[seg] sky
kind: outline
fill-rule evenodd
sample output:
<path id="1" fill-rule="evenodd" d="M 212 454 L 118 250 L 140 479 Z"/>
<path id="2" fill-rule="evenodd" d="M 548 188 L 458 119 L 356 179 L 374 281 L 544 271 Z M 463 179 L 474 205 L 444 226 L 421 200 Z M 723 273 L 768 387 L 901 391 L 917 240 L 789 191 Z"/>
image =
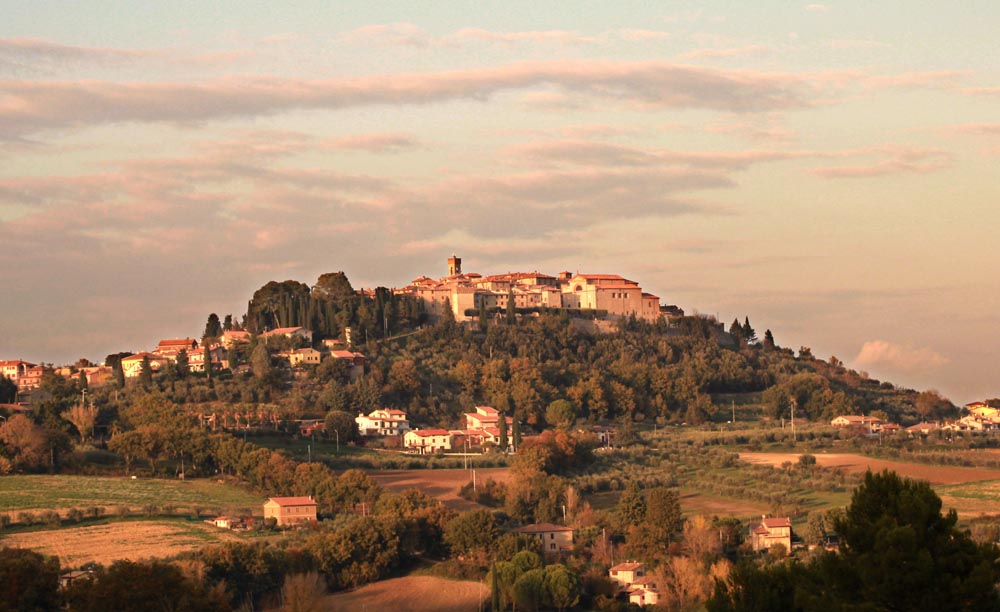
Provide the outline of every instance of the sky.
<path id="1" fill-rule="evenodd" d="M 61 364 L 154 347 L 160 338 L 201 335 L 208 313 L 243 315 L 252 292 L 270 280 L 313 282 L 323 272 L 345 271 L 355 287 L 402 286 L 419 275 L 443 276 L 451 254 L 461 255 L 465 272 L 521 271 L 619 273 L 687 312 L 750 320 L 760 336 L 769 328 L 780 345 L 837 358 L 870 376 L 917 389 L 936 388 L 958 404 L 1000 395 L 1000 274 L 1000 180 L 1000 60 L 995 33 L 1000 3 L 974 0 L 957 7 L 931 1 L 839 2 L 326 2 L 0 2 L 0 291 L 0 358 Z"/>

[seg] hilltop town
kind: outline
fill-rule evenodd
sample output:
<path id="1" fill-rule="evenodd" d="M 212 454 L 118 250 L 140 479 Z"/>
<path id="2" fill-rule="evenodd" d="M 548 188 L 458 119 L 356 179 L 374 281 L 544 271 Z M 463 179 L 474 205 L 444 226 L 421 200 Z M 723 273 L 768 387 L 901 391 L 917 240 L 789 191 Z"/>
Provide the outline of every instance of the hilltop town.
<path id="1" fill-rule="evenodd" d="M 354 588 L 430 563 L 440 576 L 470 578 L 488 583 L 491 608 L 574 608 L 625 612 L 631 606 L 697 607 L 732 594 L 713 590 L 715 578 L 730 580 L 786 562 L 825 581 L 819 564 L 855 563 L 857 539 L 841 513 L 854 496 L 899 486 L 932 502 L 937 494 L 926 485 L 861 475 L 874 464 L 936 482 L 946 469 L 950 498 L 978 543 L 1000 538 L 1000 522 L 964 488 L 1000 479 L 1000 463 L 989 451 L 1000 446 L 1000 401 L 991 399 L 959 408 L 935 392 L 904 389 L 845 367 L 840 360 L 780 347 L 769 329 L 759 338 L 747 315 L 726 328 L 712 317 L 689 316 L 620 275 L 520 272 L 484 276 L 463 272 L 457 256 L 438 281 L 424 276 L 399 289 L 354 290 L 344 273 L 325 274 L 315 283 L 269 282 L 255 292 L 244 317 L 208 315 L 204 333 L 150 341 L 149 349 L 56 367 L 17 359 L 0 362 L 0 489 L 12 502 L 0 510 L 0 546 L 13 543 L 62 556 L 62 575 L 51 573 L 53 596 L 79 609 L 95 584 L 115 584 L 135 548 L 107 546 L 96 556 L 73 538 L 97 526 L 122 543 L 141 527 L 164 545 L 158 556 L 180 555 L 211 578 L 174 578 L 226 610 L 247 599 L 265 607 L 303 579 L 292 567 L 312 571 L 315 597 Z M 178 512 L 199 520 L 201 544 L 171 533 Z M 269 581 L 242 582 L 244 557 L 272 569 Z M 153 564 L 147 579 L 158 585 L 174 566 Z M 39 514 L 31 491 L 47 491 L 49 510 Z M 965 543 L 973 540 L 950 523 L 939 527 Z M 136 506 L 131 488 L 148 487 L 144 503 Z M 52 491 L 67 487 L 83 489 L 64 499 Z M 978 469 L 948 467 L 957 459 Z M 934 549 L 945 564 L 948 551 Z"/>

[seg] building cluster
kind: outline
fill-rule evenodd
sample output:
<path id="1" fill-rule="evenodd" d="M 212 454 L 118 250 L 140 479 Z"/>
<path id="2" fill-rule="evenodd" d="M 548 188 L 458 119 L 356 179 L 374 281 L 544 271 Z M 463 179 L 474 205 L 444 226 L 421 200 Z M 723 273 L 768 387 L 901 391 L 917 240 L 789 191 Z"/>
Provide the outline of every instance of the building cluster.
<path id="1" fill-rule="evenodd" d="M 423 300 L 431 312 L 440 314 L 450 309 L 457 321 L 466 321 L 475 318 L 480 313 L 507 309 L 511 299 L 515 309 L 549 308 L 554 309 L 601 311 L 613 316 L 632 316 L 647 320 L 655 320 L 663 313 L 676 313 L 676 307 L 661 308 L 658 296 L 643 291 L 638 283 L 615 274 L 587 274 L 560 272 L 557 277 L 537 272 L 512 272 L 487 276 L 472 272 L 462 272 L 460 257 L 452 256 L 448 261 L 448 275 L 438 279 L 422 276 L 412 281 L 410 285 L 394 290 L 398 294 L 412 295 Z"/>
<path id="2" fill-rule="evenodd" d="M 617 564 L 609 569 L 609 576 L 616 585 L 618 594 L 628 598 L 629 603 L 640 606 L 655 605 L 659 602 L 659 592 L 655 583 L 647 577 L 645 565 L 641 562 L 630 561 Z"/>
<path id="3" fill-rule="evenodd" d="M 205 345 L 194 338 L 162 339 L 153 350 L 136 352 L 120 360 L 123 376 L 128 379 L 140 377 L 146 362 L 152 372 L 159 372 L 169 364 L 177 364 L 183 353 L 186 357 L 187 370 L 191 372 L 205 372 L 207 362 L 214 371 L 230 368 L 228 350 L 241 343 L 249 343 L 253 337 L 251 333 L 243 330 L 227 330 L 214 342 Z M 114 369 L 106 365 L 92 365 L 84 361 L 73 366 L 52 367 L 17 359 L 0 361 L 0 375 L 9 379 L 18 387 L 19 403 L 26 404 L 31 402 L 35 393 L 39 393 L 43 375 L 47 370 L 67 378 L 84 376 L 89 386 L 99 386 L 112 381 L 115 375 Z M 275 337 L 300 338 L 309 346 L 303 348 L 287 350 L 276 353 L 277 357 L 286 361 L 291 368 L 318 365 L 326 354 L 311 347 L 313 335 L 311 330 L 303 327 L 285 327 L 263 332 L 258 336 L 266 341 Z M 342 360 L 352 381 L 363 375 L 367 358 L 361 353 L 348 350 L 343 341 L 331 339 L 321 341 L 321 346 L 330 358 Z"/>
<path id="4" fill-rule="evenodd" d="M 864 435 L 892 434 L 903 431 L 910 435 L 926 435 L 934 431 L 957 432 L 985 432 L 1000 431 L 1000 409 L 982 401 L 978 401 L 965 405 L 965 414 L 957 419 L 948 421 L 940 420 L 931 422 L 926 421 L 904 428 L 897 424 L 886 422 L 877 417 L 862 415 L 844 415 L 834 418 L 830 423 L 835 427 L 849 429 Z"/>

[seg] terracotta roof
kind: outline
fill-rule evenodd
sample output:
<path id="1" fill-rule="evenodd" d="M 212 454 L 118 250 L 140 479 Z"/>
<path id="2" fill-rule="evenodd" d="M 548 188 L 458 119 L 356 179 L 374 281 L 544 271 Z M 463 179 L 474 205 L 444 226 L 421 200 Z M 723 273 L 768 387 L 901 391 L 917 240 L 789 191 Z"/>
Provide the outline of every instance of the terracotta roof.
<path id="1" fill-rule="evenodd" d="M 765 518 L 761 520 L 761 525 L 768 528 L 791 527 L 790 519 L 786 517 L 780 518 L 772 517 L 774 518 Z"/>
<path id="2" fill-rule="evenodd" d="M 141 352 L 121 359 L 122 362 L 127 361 L 132 361 L 139 360 L 141 361 L 144 357 L 148 357 L 152 360 L 162 360 L 164 357 L 147 352 Z"/>
<path id="3" fill-rule="evenodd" d="M 408 433 L 414 434 L 420 437 L 439 436 L 444 435 L 448 435 L 451 433 L 447 430 L 443 429 L 424 429 L 422 430 L 412 430 Z"/>
<path id="4" fill-rule="evenodd" d="M 490 406 L 476 406 L 476 410 L 483 413 L 487 415 L 495 415 L 500 414 L 498 410 Z"/>
<path id="5" fill-rule="evenodd" d="M 293 497 L 272 497 L 268 500 L 274 502 L 280 506 L 300 506 L 317 505 L 317 502 L 309 497 L 303 496 L 297 496 Z"/>
<path id="6" fill-rule="evenodd" d="M 352 359 L 357 357 L 364 358 L 364 355 L 360 353 L 344 350 L 334 350 L 329 352 L 332 357 L 347 359 Z"/>
<path id="7" fill-rule="evenodd" d="M 659 299 L 659 296 L 657 296 L 653 294 L 644 292 L 643 294 L 642 292 L 642 297 L 645 299 Z"/>
<path id="8" fill-rule="evenodd" d="M 609 571 L 634 571 L 637 569 L 643 568 L 644 564 L 640 562 L 624 562 L 612 567 L 611 567 Z"/>
<path id="9" fill-rule="evenodd" d="M 549 523 L 543 523 L 539 524 L 527 525 L 514 530 L 519 533 L 534 534 L 548 532 L 570 532 L 574 531 L 572 528 Z"/>
<path id="10" fill-rule="evenodd" d="M 626 280 L 623 276 L 611 274 L 579 274 L 577 276 L 590 280 Z"/>
<path id="11" fill-rule="evenodd" d="M 404 416 L 406 415 L 405 411 L 393 409 L 385 409 L 387 410 L 382 410 L 386 413 L 392 415 L 400 415 Z"/>
<path id="12" fill-rule="evenodd" d="M 196 343 L 195 339 L 187 338 L 182 339 L 164 339 L 160 341 L 158 346 L 162 347 L 171 346 L 189 346 Z"/>

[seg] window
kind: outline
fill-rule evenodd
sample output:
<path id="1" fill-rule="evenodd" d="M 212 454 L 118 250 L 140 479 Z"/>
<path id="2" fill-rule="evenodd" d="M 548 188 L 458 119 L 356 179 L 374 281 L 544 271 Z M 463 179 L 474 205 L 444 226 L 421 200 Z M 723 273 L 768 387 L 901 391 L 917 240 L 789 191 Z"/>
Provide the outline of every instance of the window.
<path id="1" fill-rule="evenodd" d="M 550 550 L 556 550 L 556 545 L 557 544 L 554 543 L 550 544 Z"/>

